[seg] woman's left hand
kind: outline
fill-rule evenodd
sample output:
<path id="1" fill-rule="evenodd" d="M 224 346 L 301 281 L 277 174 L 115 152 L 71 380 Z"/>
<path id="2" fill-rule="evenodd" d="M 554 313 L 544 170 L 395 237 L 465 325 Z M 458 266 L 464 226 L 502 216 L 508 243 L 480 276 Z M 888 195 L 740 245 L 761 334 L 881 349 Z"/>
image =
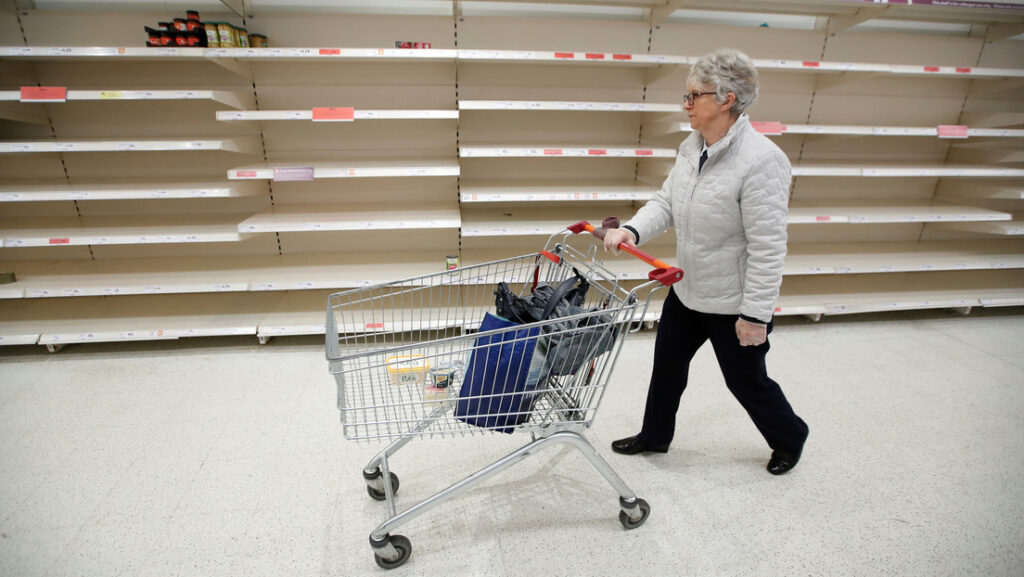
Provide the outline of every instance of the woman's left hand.
<path id="1" fill-rule="evenodd" d="M 736 333 L 741 346 L 757 346 L 764 343 L 767 338 L 767 326 L 750 322 L 738 317 L 736 324 Z"/>

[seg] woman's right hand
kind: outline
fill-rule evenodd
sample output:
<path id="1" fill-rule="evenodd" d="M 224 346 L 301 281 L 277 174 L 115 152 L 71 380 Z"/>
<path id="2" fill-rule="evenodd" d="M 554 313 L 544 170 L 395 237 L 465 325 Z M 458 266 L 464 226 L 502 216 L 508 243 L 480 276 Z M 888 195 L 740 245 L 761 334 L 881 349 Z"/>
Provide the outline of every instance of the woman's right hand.
<path id="1" fill-rule="evenodd" d="M 618 247 L 620 243 L 624 243 L 630 246 L 635 246 L 636 239 L 632 233 L 627 229 L 620 228 L 607 230 L 604 239 L 604 247 L 606 251 L 611 251 L 618 254 Z"/>

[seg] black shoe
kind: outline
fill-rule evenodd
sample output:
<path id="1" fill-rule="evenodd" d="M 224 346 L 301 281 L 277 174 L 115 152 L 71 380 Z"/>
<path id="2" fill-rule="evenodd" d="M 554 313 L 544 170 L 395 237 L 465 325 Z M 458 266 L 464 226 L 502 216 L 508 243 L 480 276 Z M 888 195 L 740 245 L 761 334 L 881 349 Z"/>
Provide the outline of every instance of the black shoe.
<path id="1" fill-rule="evenodd" d="M 800 453 L 793 454 L 789 452 L 779 450 L 773 451 L 772 456 L 767 466 L 768 472 L 774 475 L 781 475 L 786 473 L 796 466 L 800 459 Z"/>
<path id="2" fill-rule="evenodd" d="M 645 452 L 667 453 L 669 448 L 668 444 L 658 445 L 649 445 L 640 440 L 639 435 L 637 435 L 618 440 L 612 442 L 611 446 L 613 451 L 621 454 L 632 455 Z"/>

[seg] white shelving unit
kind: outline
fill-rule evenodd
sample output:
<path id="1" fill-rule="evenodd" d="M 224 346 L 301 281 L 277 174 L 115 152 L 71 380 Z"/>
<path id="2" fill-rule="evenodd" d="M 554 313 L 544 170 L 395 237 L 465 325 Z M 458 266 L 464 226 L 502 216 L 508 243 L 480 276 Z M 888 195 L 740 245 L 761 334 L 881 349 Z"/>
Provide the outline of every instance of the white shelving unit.
<path id="1" fill-rule="evenodd" d="M 886 16 L 973 23 L 972 34 L 876 32 L 853 26 L 858 4 L 804 1 L 790 6 L 751 0 L 743 8 L 818 15 L 818 29 L 759 28 L 689 19 L 705 2 L 674 13 L 659 1 L 632 2 L 650 18 L 590 18 L 584 5 L 575 18 L 545 17 L 524 4 L 519 17 L 453 9 L 451 14 L 266 13 L 251 5 L 244 24 L 268 34 L 272 49 L 138 47 L 140 26 L 166 19 L 164 11 L 66 12 L 34 10 L 0 14 L 6 29 L 21 30 L 28 46 L 0 46 L 0 121 L 8 128 L 0 145 L 0 271 L 15 271 L 18 282 L 0 286 L 0 344 L 45 344 L 240 334 L 260 337 L 323 333 L 323 306 L 328 292 L 441 271 L 448 254 L 468 264 L 528 253 L 572 222 L 615 215 L 625 220 L 656 193 L 690 127 L 680 103 L 690 65 L 717 45 L 738 47 L 753 56 L 761 74 L 761 97 L 750 113 L 757 129 L 773 138 L 793 161 L 789 256 L 777 315 L 815 315 L 941 307 L 1024 305 L 1024 252 L 1020 201 L 1024 199 L 1024 163 L 1016 151 L 1024 118 L 1019 111 L 1024 43 L 1002 34 L 1020 23 L 1020 13 L 990 9 L 888 6 Z M 642 262 L 601 253 L 622 282 L 640 282 L 648 272 Z M 671 263 L 675 240 L 665 234 L 643 248 Z M 396 40 L 429 41 L 431 49 L 391 49 Z M 203 15 L 242 24 L 235 14 Z M 466 290 L 486 289 L 467 275 Z M 644 317 L 656 321 L 659 302 Z M 99 33 L 110 46 L 93 46 Z"/>

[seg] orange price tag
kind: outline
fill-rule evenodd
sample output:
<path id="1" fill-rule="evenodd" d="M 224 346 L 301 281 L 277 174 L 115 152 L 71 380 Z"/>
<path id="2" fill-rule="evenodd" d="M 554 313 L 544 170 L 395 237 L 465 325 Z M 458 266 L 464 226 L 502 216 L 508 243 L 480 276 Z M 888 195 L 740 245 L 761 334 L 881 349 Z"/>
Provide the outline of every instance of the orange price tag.
<path id="1" fill-rule="evenodd" d="M 334 49 L 322 48 L 320 49 L 319 50 L 319 54 L 322 55 L 340 55 L 340 49 Z"/>
<path id="2" fill-rule="evenodd" d="M 613 59 L 616 60 L 632 60 L 632 55 L 630 54 L 613 54 Z"/>
<path id="3" fill-rule="evenodd" d="M 49 240 L 49 244 L 54 245 L 66 244 L 70 244 L 70 239 L 68 238 L 50 238 Z"/>
<path id="4" fill-rule="evenodd" d="M 555 52 L 555 58 L 565 58 L 570 59 L 575 58 L 575 53 L 571 52 Z"/>
<path id="5" fill-rule="evenodd" d="M 20 101 L 25 102 L 66 102 L 67 91 L 66 87 L 21 87 L 20 94 Z"/>
<path id="6" fill-rule="evenodd" d="M 314 122 L 321 121 L 353 121 L 354 117 L 354 108 L 350 107 L 319 107 L 313 109 L 313 115 L 312 119 Z"/>

